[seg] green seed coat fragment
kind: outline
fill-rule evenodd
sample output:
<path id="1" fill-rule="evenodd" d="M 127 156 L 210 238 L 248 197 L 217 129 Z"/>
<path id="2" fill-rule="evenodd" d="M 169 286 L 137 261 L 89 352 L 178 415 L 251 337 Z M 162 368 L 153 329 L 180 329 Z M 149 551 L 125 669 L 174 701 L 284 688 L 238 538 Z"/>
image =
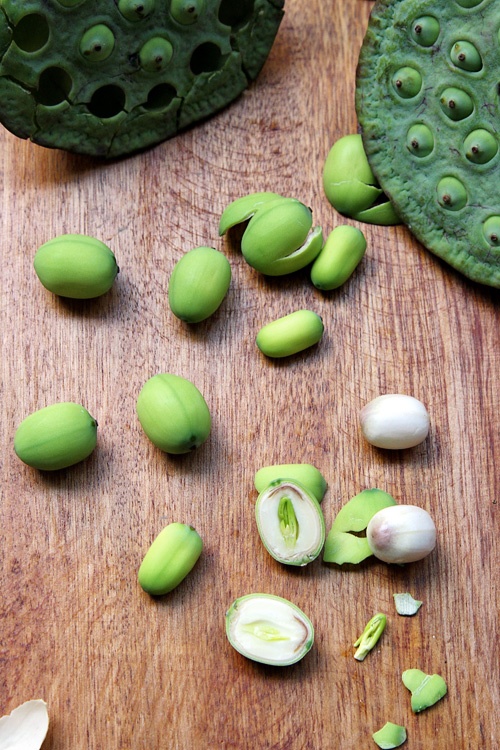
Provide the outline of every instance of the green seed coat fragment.
<path id="1" fill-rule="evenodd" d="M 170 278 L 168 289 L 168 299 L 170 307 L 175 316 L 189 323 L 196 323 L 206 320 L 220 307 L 228 291 L 231 280 L 231 265 L 224 254 L 211 247 L 198 247 L 187 252 L 175 265 Z"/>
<path id="2" fill-rule="evenodd" d="M 254 485 L 258 493 L 263 492 L 271 483 L 286 480 L 295 481 L 307 489 L 316 499 L 320 504 L 323 499 L 327 488 L 327 482 L 321 473 L 315 466 L 305 463 L 300 464 L 280 464 L 263 467 L 257 471 L 254 477 Z"/>
<path id="3" fill-rule="evenodd" d="M 447 694 L 447 686 L 445 680 L 438 674 L 429 675 L 417 669 L 408 669 L 403 672 L 402 678 L 403 684 L 411 691 L 411 707 L 413 712 L 417 713 L 430 707 L 436 703 Z"/>
<path id="4" fill-rule="evenodd" d="M 321 317 L 312 311 L 304 309 L 296 311 L 267 324 L 260 329 L 256 338 L 256 343 L 261 352 L 268 357 L 275 358 L 287 357 L 300 352 L 318 343 L 321 339 L 324 331 L 324 327 Z"/>
<path id="5" fill-rule="evenodd" d="M 381 636 L 386 626 L 386 617 L 383 613 L 378 613 L 370 619 L 361 635 L 352 646 L 357 649 L 354 655 L 354 658 L 359 661 L 363 661 L 370 651 L 374 648 Z"/>
<path id="6" fill-rule="evenodd" d="M 422 601 L 415 600 L 410 593 L 406 592 L 407 593 L 397 593 L 393 595 L 397 614 L 404 616 L 412 616 L 416 614 L 422 605 Z"/>
<path id="7" fill-rule="evenodd" d="M 367 244 L 364 234 L 358 228 L 347 225 L 336 227 L 329 235 L 322 250 L 314 262 L 311 271 L 311 280 L 315 287 L 322 290 L 331 290 L 336 289 L 345 283 L 350 277 L 364 256 Z"/>
<path id="8" fill-rule="evenodd" d="M 192 526 L 182 523 L 175 522 L 170 524 L 163 529 L 155 539 L 149 548 L 141 564 L 138 574 L 138 581 L 144 591 L 155 596 L 163 595 L 175 589 L 184 579 L 193 568 L 201 554 L 203 546 L 202 539 Z"/>
<path id="9" fill-rule="evenodd" d="M 270 202 L 282 198 L 279 194 L 268 191 L 258 192 L 243 196 L 231 202 L 224 210 L 221 216 L 219 226 L 219 236 L 224 235 L 229 229 L 250 219 L 261 207 Z"/>
<path id="10" fill-rule="evenodd" d="M 14 441 L 14 449 L 18 457 L 26 464 L 36 469 L 50 471 L 66 468 L 86 459 L 93 451 L 97 443 L 97 423 L 84 407 L 72 402 L 63 402 L 51 405 L 34 412 L 23 420 L 16 430 Z"/>
<path id="11" fill-rule="evenodd" d="M 407 733 L 405 727 L 389 722 L 387 722 L 383 727 L 372 735 L 372 737 L 376 744 L 383 750 L 390 750 L 398 747 L 406 741 L 407 737 Z"/>

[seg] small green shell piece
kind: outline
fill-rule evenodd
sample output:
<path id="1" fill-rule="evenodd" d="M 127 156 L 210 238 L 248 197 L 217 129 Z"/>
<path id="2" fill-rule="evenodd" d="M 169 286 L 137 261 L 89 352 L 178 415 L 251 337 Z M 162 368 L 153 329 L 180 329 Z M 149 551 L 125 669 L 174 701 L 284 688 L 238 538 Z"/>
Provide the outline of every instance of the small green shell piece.
<path id="1" fill-rule="evenodd" d="M 51 405 L 34 412 L 23 420 L 15 432 L 14 448 L 17 455 L 24 463 L 39 470 L 52 471 L 66 468 L 86 459 L 93 451 L 97 443 L 97 423 L 84 407 L 72 402 L 64 402 Z"/>
<path id="2" fill-rule="evenodd" d="M 171 0 L 170 11 L 173 18 L 179 23 L 183 25 L 190 25 L 196 23 L 199 19 L 205 8 L 205 0 Z"/>
<path id="3" fill-rule="evenodd" d="M 385 201 L 366 209 L 358 212 L 352 216 L 353 219 L 364 223 L 385 226 L 389 226 L 401 224 L 401 220 L 394 207 L 390 201 Z"/>
<path id="4" fill-rule="evenodd" d="M 408 669 L 403 672 L 402 678 L 403 684 L 411 691 L 411 707 L 413 712 L 417 713 L 430 707 L 436 703 L 447 694 L 447 686 L 445 681 L 440 675 L 436 674 L 429 675 L 418 669 Z"/>
<path id="5" fill-rule="evenodd" d="M 388 721 L 383 727 L 372 735 L 372 738 L 381 750 L 391 750 L 394 748 L 400 747 L 407 739 L 407 733 L 405 727 Z"/>
<path id="6" fill-rule="evenodd" d="M 224 235 L 229 229 L 250 219 L 261 207 L 270 202 L 282 198 L 279 194 L 269 191 L 258 192 L 243 196 L 231 202 L 224 210 L 221 216 L 219 226 L 219 236 Z"/>
<path id="7" fill-rule="evenodd" d="M 417 17 L 412 24 L 410 33 L 411 37 L 415 42 L 423 47 L 432 47 L 438 39 L 440 31 L 440 24 L 437 18 L 431 15 Z"/>
<path id="8" fill-rule="evenodd" d="M 338 531 L 332 528 L 326 537 L 323 555 L 323 561 L 329 563 L 334 563 L 338 565 L 349 564 L 358 564 L 373 555 L 367 541 L 366 537 L 359 537 L 350 533 Z"/>
<path id="9" fill-rule="evenodd" d="M 109 247 L 99 240 L 85 235 L 73 234 L 65 234 L 48 241 L 38 248 L 34 258 L 34 266 L 36 274 L 45 288 L 59 296 L 77 299 L 91 299 L 105 294 L 112 286 L 119 270 L 115 257 Z"/>
<path id="10" fill-rule="evenodd" d="M 335 228 L 328 237 L 320 253 L 315 260 L 311 269 L 311 280 L 315 287 L 322 290 L 331 290 L 339 288 L 348 280 L 364 256 L 367 244 L 363 232 L 358 228 L 348 225 L 342 225 Z"/>
<path id="11" fill-rule="evenodd" d="M 196 323 L 206 320 L 220 307 L 228 291 L 231 280 L 231 265 L 224 254 L 211 247 L 198 247 L 187 252 L 175 265 L 169 280 L 168 293 L 168 299 L 171 310 L 179 319 L 189 323 Z"/>
<path id="12" fill-rule="evenodd" d="M 154 73 L 163 71 L 169 64 L 173 55 L 173 47 L 170 41 L 164 37 L 156 36 L 147 40 L 139 52 L 139 61 L 141 68 L 145 71 Z"/>
<path id="13" fill-rule="evenodd" d="M 404 593 L 397 593 L 393 595 L 396 610 L 399 615 L 406 616 L 412 616 L 416 614 L 422 605 L 422 601 L 415 600 L 409 592 Z"/>
<path id="14" fill-rule="evenodd" d="M 138 572 L 138 581 L 144 591 L 154 596 L 161 596 L 175 589 L 186 577 L 190 573 L 200 556 L 203 548 L 203 541 L 195 529 L 187 524 L 175 522 L 165 527 L 154 540 L 145 555 Z"/>
<path id="15" fill-rule="evenodd" d="M 272 358 L 282 358 L 296 354 L 318 343 L 323 336 L 324 326 L 321 317 L 315 312 L 305 309 L 296 311 L 267 324 L 260 329 L 256 338 L 256 343 L 261 352 L 265 355 Z"/>
<path id="16" fill-rule="evenodd" d="M 313 465 L 306 463 L 299 464 L 280 464 L 263 467 L 257 471 L 254 477 L 254 484 L 258 493 L 262 492 L 273 482 L 285 480 L 296 481 L 306 488 L 313 495 L 320 504 L 324 497 L 327 487 L 327 482 L 319 470 Z"/>
<path id="17" fill-rule="evenodd" d="M 472 72 L 479 72 L 483 66 L 481 56 L 474 44 L 468 41 L 457 41 L 453 46 L 450 53 L 450 59 L 457 67 L 465 71 Z"/>
<path id="18" fill-rule="evenodd" d="M 109 58 L 113 51 L 115 46 L 115 38 L 111 29 L 104 24 L 97 24 L 86 31 L 82 37 L 80 44 L 80 49 L 81 53 L 85 59 L 91 62 L 101 62 Z"/>

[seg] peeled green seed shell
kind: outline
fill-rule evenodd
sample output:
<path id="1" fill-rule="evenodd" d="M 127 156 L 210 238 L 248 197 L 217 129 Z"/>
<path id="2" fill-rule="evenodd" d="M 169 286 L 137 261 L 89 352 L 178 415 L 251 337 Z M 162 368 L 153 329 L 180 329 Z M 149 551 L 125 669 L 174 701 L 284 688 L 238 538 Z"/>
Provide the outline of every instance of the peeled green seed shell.
<path id="1" fill-rule="evenodd" d="M 261 352 L 269 357 L 278 358 L 289 356 L 304 350 L 318 343 L 321 339 L 324 331 L 324 327 L 321 317 L 311 310 L 299 310 L 274 321 L 262 327 L 257 334 L 256 343 Z"/>
<path id="2" fill-rule="evenodd" d="M 254 483 L 256 490 L 260 493 L 266 489 L 271 483 L 281 480 L 289 480 L 296 481 L 306 488 L 310 492 L 311 492 L 319 503 L 323 500 L 327 487 L 327 482 L 321 473 L 315 466 L 305 463 L 300 464 L 280 464 L 263 467 L 257 471 L 254 477 Z"/>
<path id="3" fill-rule="evenodd" d="M 231 202 L 224 210 L 219 222 L 219 235 L 222 236 L 231 228 L 250 219 L 261 207 L 270 202 L 282 198 L 279 194 L 267 191 L 268 192 L 258 192 L 243 196 Z"/>
<path id="4" fill-rule="evenodd" d="M 34 266 L 36 274 L 45 288 L 59 296 L 77 299 L 90 299 L 103 295 L 111 288 L 119 270 L 114 254 L 104 243 L 97 239 L 79 234 L 65 234 L 57 237 L 43 244 L 37 251 L 34 258 Z"/>
<path id="5" fill-rule="evenodd" d="M 288 666 L 301 660 L 311 649 L 314 641 L 314 629 L 310 620 L 296 605 L 281 597 L 262 593 L 254 593 L 236 599 L 226 612 L 226 635 L 233 648 L 245 657 L 254 661 L 275 666 Z"/>
<path id="6" fill-rule="evenodd" d="M 311 271 L 311 279 L 315 287 L 324 290 L 332 290 L 338 288 L 347 281 L 361 261 L 365 253 L 367 244 L 364 234 L 356 227 L 346 225 L 336 227 L 329 235 L 323 248 L 313 264 Z"/>
<path id="7" fill-rule="evenodd" d="M 231 268 L 226 256 L 213 248 L 207 247 L 198 247 L 187 252 L 175 265 L 170 278 L 168 289 L 168 297 L 170 308 L 177 317 L 189 323 L 201 322 L 209 317 L 218 309 L 225 297 L 229 288 L 231 280 Z"/>
<path id="8" fill-rule="evenodd" d="M 417 713 L 430 707 L 436 703 L 447 694 L 447 686 L 445 680 L 438 674 L 429 675 L 418 669 L 409 669 L 404 671 L 402 676 L 403 684 L 409 689 L 412 694 L 411 699 L 411 707 L 413 712 Z"/>
<path id="9" fill-rule="evenodd" d="M 45 407 L 33 413 L 24 419 L 16 430 L 14 441 L 14 448 L 17 455 L 22 461 L 33 468 L 50 471 L 66 468 L 86 459 L 96 447 L 97 439 L 97 423 L 84 407 L 72 402 L 62 402 Z"/>
<path id="10" fill-rule="evenodd" d="M 192 526 L 182 523 L 171 523 L 162 530 L 150 546 L 143 560 L 138 573 L 138 580 L 143 590 L 152 595 L 163 595 L 175 589 L 184 579 L 193 568 L 200 556 L 203 546 L 202 539 Z"/>
<path id="11" fill-rule="evenodd" d="M 382 750 L 391 750 L 400 746 L 406 741 L 407 735 L 405 727 L 389 722 L 387 722 L 383 727 L 372 735 L 373 739 Z"/>
<path id="12" fill-rule="evenodd" d="M 184 454 L 199 446 L 207 440 L 211 429 L 211 416 L 207 405 L 202 395 L 193 383 L 177 375 L 167 373 L 155 375 L 146 382 L 139 394 L 137 401 L 137 415 L 144 431 L 153 444 L 165 452 L 172 454 Z"/>

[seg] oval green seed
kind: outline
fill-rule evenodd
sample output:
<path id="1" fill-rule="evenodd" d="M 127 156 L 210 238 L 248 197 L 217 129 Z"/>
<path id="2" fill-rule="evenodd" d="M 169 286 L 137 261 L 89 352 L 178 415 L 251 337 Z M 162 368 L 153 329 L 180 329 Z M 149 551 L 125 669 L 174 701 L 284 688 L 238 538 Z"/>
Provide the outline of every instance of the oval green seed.
<path id="1" fill-rule="evenodd" d="M 152 595 L 157 596 L 163 595 L 175 589 L 191 571 L 199 558 L 203 548 L 202 539 L 192 526 L 182 523 L 175 522 L 168 525 L 157 536 L 149 548 L 141 564 L 138 574 L 138 580 L 143 590 Z"/>
<path id="2" fill-rule="evenodd" d="M 172 17 L 179 23 L 183 25 L 189 25 L 195 23 L 205 8 L 205 0 L 172 0 L 170 10 Z"/>
<path id="3" fill-rule="evenodd" d="M 392 84 L 396 92 L 401 98 L 406 99 L 413 98 L 418 95 L 422 87 L 422 77 L 419 71 L 409 66 L 405 66 L 396 71 L 392 79 Z"/>
<path id="4" fill-rule="evenodd" d="M 112 54 L 115 44 L 115 38 L 113 33 L 110 28 L 103 24 L 97 24 L 86 31 L 82 37 L 80 44 L 80 50 L 82 55 L 88 60 L 92 62 L 100 62 L 107 59 Z"/>
<path id="5" fill-rule="evenodd" d="M 434 150 L 434 136 L 430 128 L 426 125 L 422 123 L 418 123 L 411 126 L 407 132 L 406 145 L 409 151 L 414 155 L 420 158 L 428 156 Z"/>
<path id="6" fill-rule="evenodd" d="M 412 39 L 421 46 L 426 47 L 430 47 L 436 42 L 440 32 L 440 25 L 438 20 L 433 16 L 426 15 L 428 16 L 422 16 L 416 19 L 415 20 L 412 25 L 410 34 Z"/>
<path id="7" fill-rule="evenodd" d="M 119 270 L 113 253 L 102 241 L 84 235 L 66 234 L 57 237 L 43 244 L 37 251 L 34 258 L 34 266 L 36 274 L 45 288 L 57 295 L 77 299 L 90 299 L 104 294 L 111 288 Z"/>
<path id="8" fill-rule="evenodd" d="M 259 494 L 267 488 L 270 484 L 279 480 L 290 480 L 298 482 L 313 494 L 313 495 L 320 504 L 323 499 L 327 488 L 327 482 L 319 470 L 311 464 L 303 463 L 299 464 L 280 464 L 263 467 L 257 471 L 254 477 L 254 486 Z"/>
<path id="9" fill-rule="evenodd" d="M 464 150 L 467 159 L 473 163 L 478 164 L 485 164 L 495 157 L 498 151 L 498 142 L 494 135 L 485 129 L 478 129 L 471 132 L 464 140 Z"/>
<path id="10" fill-rule="evenodd" d="M 459 179 L 452 176 L 446 176 L 440 180 L 437 186 L 437 192 L 439 205 L 444 208 L 451 211 L 457 211 L 463 208 L 467 203 L 468 196 L 466 188 Z"/>
<path id="11" fill-rule="evenodd" d="M 278 358 L 289 356 L 297 353 L 318 343 L 323 335 L 324 327 L 321 317 L 312 311 L 304 309 L 293 312 L 262 327 L 256 336 L 256 343 L 261 352 L 269 357 Z"/>
<path id="12" fill-rule="evenodd" d="M 171 61 L 173 54 L 173 47 L 169 40 L 162 37 L 153 37 L 144 44 L 139 53 L 139 61 L 142 69 L 148 72 L 159 72 L 165 69 Z"/>
<path id="13" fill-rule="evenodd" d="M 453 121 L 458 121 L 466 118 L 474 111 L 474 104 L 472 99 L 468 93 L 461 89 L 454 87 L 448 87 L 442 93 L 440 99 L 440 105 L 443 112 Z"/>
<path id="14" fill-rule="evenodd" d="M 153 444 L 165 452 L 172 454 L 184 454 L 199 446 L 207 440 L 211 429 L 211 416 L 207 405 L 200 391 L 189 381 L 179 376 L 167 373 L 155 375 L 146 382 L 139 394 L 136 407 L 138 417 L 144 431 Z"/>
<path id="15" fill-rule="evenodd" d="M 311 280 L 315 287 L 322 290 L 332 290 L 338 288 L 347 281 L 361 261 L 365 253 L 367 244 L 364 234 L 356 227 L 346 225 L 336 227 L 329 235 L 323 248 L 314 262 L 311 271 Z"/>
<path id="16" fill-rule="evenodd" d="M 14 449 L 18 457 L 26 464 L 37 469 L 50 471 L 66 468 L 86 459 L 96 447 L 97 439 L 97 423 L 83 406 L 72 402 L 62 402 L 40 409 L 24 419 L 16 430 L 14 441 Z"/>
<path id="17" fill-rule="evenodd" d="M 334 143 L 327 156 L 323 170 L 323 186 L 327 198 L 334 208 L 342 214 L 349 216 L 364 210 L 370 208 L 382 193 L 380 188 L 368 162 L 360 134 L 351 134 L 342 137 Z"/>
<path id="18" fill-rule="evenodd" d="M 500 247 L 500 216 L 495 215 L 489 217 L 483 224 L 483 232 L 484 236 L 487 241 L 491 246 L 496 248 Z"/>
<path id="19" fill-rule="evenodd" d="M 207 247 L 198 247 L 187 252 L 175 265 L 170 278 L 168 289 L 168 299 L 171 310 L 177 317 L 189 323 L 201 322 L 211 316 L 220 306 L 228 291 L 231 280 L 231 267 L 225 255 L 213 248 Z"/>
<path id="20" fill-rule="evenodd" d="M 129 21 L 139 21 L 145 18 L 151 14 L 155 7 L 155 0 L 119 0 L 118 4 L 118 8 L 121 14 Z"/>
<path id="21" fill-rule="evenodd" d="M 480 53 L 472 43 L 467 41 L 458 41 L 453 46 L 450 53 L 451 61 L 458 67 L 463 70 L 470 72 L 477 72 L 481 69 L 483 65 Z"/>

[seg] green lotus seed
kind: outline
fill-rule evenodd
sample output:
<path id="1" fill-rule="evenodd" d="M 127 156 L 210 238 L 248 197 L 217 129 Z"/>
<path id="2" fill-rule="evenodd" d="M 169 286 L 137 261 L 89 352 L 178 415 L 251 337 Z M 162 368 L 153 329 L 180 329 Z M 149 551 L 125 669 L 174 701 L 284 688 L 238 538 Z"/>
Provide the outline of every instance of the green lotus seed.
<path id="1" fill-rule="evenodd" d="M 119 0 L 118 4 L 118 8 L 121 14 L 129 21 L 139 21 L 145 18 L 151 14 L 155 7 L 155 0 Z"/>
<path id="2" fill-rule="evenodd" d="M 17 455 L 22 461 L 33 468 L 50 471 L 66 468 L 86 459 L 96 447 L 97 439 L 97 423 L 83 406 L 71 402 L 62 402 L 40 409 L 24 419 L 16 430 L 14 441 L 14 448 Z"/>
<path id="3" fill-rule="evenodd" d="M 466 138 L 464 142 L 464 147 L 466 158 L 470 161 L 476 164 L 484 164 L 492 160 L 498 152 L 498 142 L 494 135 L 485 129 L 478 129 L 471 132 Z"/>
<path id="4" fill-rule="evenodd" d="M 175 265 L 170 278 L 168 289 L 168 299 L 171 310 L 177 317 L 189 323 L 201 322 L 211 316 L 220 306 L 229 289 L 231 278 L 231 268 L 228 260 L 221 252 L 209 247 L 198 247 L 186 253 Z"/>
<path id="5" fill-rule="evenodd" d="M 202 539 L 192 526 L 182 523 L 171 523 L 163 529 L 151 544 L 142 562 L 138 572 L 138 581 L 144 591 L 155 596 L 163 595 L 175 589 L 191 571 L 199 558 L 203 547 Z"/>
<path id="6" fill-rule="evenodd" d="M 146 382 L 139 394 L 136 407 L 139 420 L 144 431 L 155 446 L 170 454 L 183 454 L 189 452 L 206 441 L 211 429 L 211 416 L 207 405 L 200 391 L 189 381 L 179 376 L 171 374 L 157 374 Z"/>
<path id="7" fill-rule="evenodd" d="M 205 0 L 172 0 L 170 10 L 172 17 L 178 22 L 183 25 L 187 25 L 195 23 L 205 8 Z"/>
<path id="8" fill-rule="evenodd" d="M 463 208 L 467 203 L 468 196 L 466 188 L 459 179 L 452 176 L 446 176 L 440 180 L 437 186 L 438 203 L 442 207 L 451 211 L 457 211 Z"/>
<path id="9" fill-rule="evenodd" d="M 420 91 L 422 87 L 422 77 L 419 71 L 409 66 L 405 66 L 396 71 L 392 78 L 392 84 L 397 94 L 404 99 L 414 98 Z"/>
<path id="10" fill-rule="evenodd" d="M 107 59 L 112 54 L 115 43 L 114 35 L 110 28 L 103 24 L 98 24 L 87 30 L 82 37 L 80 44 L 80 50 L 83 56 L 90 61 L 95 62 L 100 62 Z"/>
<path id="11" fill-rule="evenodd" d="M 487 241 L 491 246 L 496 248 L 500 247 L 500 216 L 495 215 L 490 217 L 484 222 L 483 227 L 483 234 Z"/>
<path id="12" fill-rule="evenodd" d="M 338 288 L 347 281 L 361 261 L 366 251 L 366 240 L 364 234 L 357 228 L 348 225 L 338 226 L 330 233 L 322 250 L 314 262 L 311 271 L 311 280 L 316 288 L 324 290 L 332 290 Z"/>
<path id="13" fill-rule="evenodd" d="M 256 336 L 256 343 L 261 352 L 268 357 L 279 358 L 293 355 L 318 343 L 323 335 L 324 329 L 321 317 L 311 310 L 299 310 L 272 322 L 262 327 Z"/>
<path id="14" fill-rule="evenodd" d="M 328 153 L 323 170 L 323 184 L 325 193 L 330 203 L 342 214 L 349 216 L 372 206 L 382 193 L 367 160 L 362 140 L 359 134 L 346 135 L 335 142 Z"/>
<path id="15" fill-rule="evenodd" d="M 383 750 L 391 750 L 400 746 L 407 740 L 407 733 L 405 727 L 389 722 L 387 722 L 383 727 L 372 735 L 372 737 L 376 744 Z"/>
<path id="16" fill-rule="evenodd" d="M 142 68 L 149 72 L 159 72 L 165 69 L 171 60 L 173 55 L 173 46 L 167 39 L 160 37 L 155 37 L 150 39 L 144 44 L 139 53 L 139 61 Z"/>
<path id="17" fill-rule="evenodd" d="M 440 99 L 440 105 L 443 112 L 453 121 L 459 121 L 469 116 L 474 111 L 474 104 L 472 99 L 467 92 L 455 87 L 449 87 L 442 92 Z"/>
<path id="18" fill-rule="evenodd" d="M 321 473 L 317 468 L 310 464 L 282 464 L 263 467 L 257 471 L 254 477 L 254 484 L 257 492 L 261 493 L 273 482 L 284 480 L 294 481 L 305 487 L 316 499 L 320 504 L 323 499 L 327 488 L 327 482 Z"/>
<path id="19" fill-rule="evenodd" d="M 113 252 L 102 242 L 89 236 L 74 234 L 68 234 L 59 236 L 43 244 L 37 251 L 34 258 L 34 266 L 36 274 L 45 288 L 59 296 L 77 299 L 90 299 L 103 295 L 111 288 L 119 270 Z"/>
<path id="20" fill-rule="evenodd" d="M 420 45 L 424 47 L 431 47 L 436 41 L 440 32 L 440 25 L 438 20 L 432 16 L 421 16 L 413 22 L 410 34 L 412 39 Z"/>
<path id="21" fill-rule="evenodd" d="M 480 53 L 473 44 L 467 41 L 458 41 L 453 46 L 450 53 L 451 61 L 458 67 L 463 70 L 470 72 L 475 72 L 480 71 L 483 65 Z"/>
<path id="22" fill-rule="evenodd" d="M 410 127 L 407 133 L 406 144 L 409 151 L 414 155 L 420 158 L 428 156 L 434 150 L 434 136 L 430 128 L 421 122 Z"/>
<path id="23" fill-rule="evenodd" d="M 403 684 L 411 691 L 411 707 L 413 712 L 417 713 L 433 705 L 446 695 L 447 691 L 447 686 L 445 680 L 438 674 L 429 675 L 418 669 L 408 669 L 403 672 L 402 678 Z"/>
<path id="24" fill-rule="evenodd" d="M 219 236 L 223 235 L 231 228 L 250 219 L 261 207 L 270 202 L 282 198 L 279 194 L 267 191 L 268 192 L 259 192 L 238 198 L 230 203 L 223 212 L 219 225 Z"/>

